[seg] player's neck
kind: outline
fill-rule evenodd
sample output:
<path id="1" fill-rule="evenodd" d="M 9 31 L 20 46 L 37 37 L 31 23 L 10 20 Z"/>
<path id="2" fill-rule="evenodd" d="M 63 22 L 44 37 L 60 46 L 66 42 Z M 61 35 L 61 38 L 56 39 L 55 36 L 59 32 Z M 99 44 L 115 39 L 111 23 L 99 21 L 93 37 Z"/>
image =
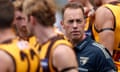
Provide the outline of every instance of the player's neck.
<path id="1" fill-rule="evenodd" d="M 0 30 L 0 43 L 1 43 L 7 40 L 16 38 L 16 37 L 12 29 L 2 29 L 4 30 Z"/>
<path id="2" fill-rule="evenodd" d="M 57 35 L 54 30 L 54 28 L 50 27 L 46 27 L 42 29 L 42 32 L 40 28 L 39 29 L 38 33 L 39 32 L 37 35 L 37 38 L 39 43 L 42 44 L 49 40 L 51 38 Z"/>

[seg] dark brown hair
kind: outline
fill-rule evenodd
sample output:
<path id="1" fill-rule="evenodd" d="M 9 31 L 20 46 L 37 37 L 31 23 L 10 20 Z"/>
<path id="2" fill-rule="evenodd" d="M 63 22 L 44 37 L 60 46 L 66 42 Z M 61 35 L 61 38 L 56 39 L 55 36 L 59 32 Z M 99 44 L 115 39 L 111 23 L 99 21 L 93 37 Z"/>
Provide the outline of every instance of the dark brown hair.
<path id="1" fill-rule="evenodd" d="M 62 9 L 62 18 L 64 15 L 64 13 L 67 8 L 78 9 L 79 7 L 82 11 L 84 16 L 84 10 L 81 4 L 77 2 L 70 2 L 66 4 Z"/>
<path id="2" fill-rule="evenodd" d="M 0 0 L 0 29 L 9 28 L 10 28 L 14 19 L 14 7 L 11 1 L 9 0 Z"/>

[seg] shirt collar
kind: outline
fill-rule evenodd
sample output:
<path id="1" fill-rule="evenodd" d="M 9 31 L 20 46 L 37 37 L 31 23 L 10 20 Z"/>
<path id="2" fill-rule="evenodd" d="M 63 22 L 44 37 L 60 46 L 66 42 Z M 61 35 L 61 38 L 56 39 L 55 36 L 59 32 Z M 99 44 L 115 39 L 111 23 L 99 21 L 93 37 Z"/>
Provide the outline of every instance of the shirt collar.
<path id="1" fill-rule="evenodd" d="M 86 47 L 90 40 L 90 36 L 86 36 L 86 37 L 83 41 L 79 42 L 75 48 L 75 49 L 80 50 L 81 50 Z"/>

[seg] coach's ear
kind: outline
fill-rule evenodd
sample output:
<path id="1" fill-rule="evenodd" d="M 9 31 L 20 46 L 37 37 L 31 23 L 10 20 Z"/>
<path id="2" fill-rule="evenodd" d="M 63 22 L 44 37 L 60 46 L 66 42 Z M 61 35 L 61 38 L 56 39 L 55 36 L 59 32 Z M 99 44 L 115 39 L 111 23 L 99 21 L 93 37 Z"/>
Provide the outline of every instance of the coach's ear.
<path id="1" fill-rule="evenodd" d="M 86 29 L 85 30 L 87 29 L 84 27 L 88 26 L 87 27 L 89 26 L 88 23 L 89 25 L 88 21 L 89 23 L 88 18 L 85 18 L 84 21 L 84 26 L 82 26 Z"/>
<path id="2" fill-rule="evenodd" d="M 60 22 L 62 28 L 64 29 L 64 21 L 62 19 Z"/>

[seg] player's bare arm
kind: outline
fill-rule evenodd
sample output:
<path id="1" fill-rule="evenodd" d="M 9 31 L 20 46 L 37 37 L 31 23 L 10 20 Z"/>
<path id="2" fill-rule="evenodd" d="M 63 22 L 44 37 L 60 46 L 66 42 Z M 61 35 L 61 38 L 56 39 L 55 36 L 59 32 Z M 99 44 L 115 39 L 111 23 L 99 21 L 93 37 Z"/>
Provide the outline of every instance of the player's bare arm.
<path id="1" fill-rule="evenodd" d="M 67 70 L 64 72 L 78 72 L 77 67 L 77 63 L 75 55 L 72 49 L 67 46 L 63 45 L 61 45 L 57 46 L 58 47 L 54 50 L 53 57 L 53 65 L 61 72 L 64 70 Z"/>
<path id="2" fill-rule="evenodd" d="M 114 30 L 111 29 L 114 29 L 114 18 L 111 11 L 108 9 L 104 7 L 101 7 L 97 9 L 95 16 L 95 26 L 96 28 L 99 32 L 99 39 L 100 37 L 99 42 L 105 46 L 109 51 L 112 55 L 113 54 L 113 50 L 114 40 Z"/>
<path id="3" fill-rule="evenodd" d="M 13 62 L 10 56 L 3 51 L 0 51 L 0 72 L 14 72 L 14 67 Z"/>

